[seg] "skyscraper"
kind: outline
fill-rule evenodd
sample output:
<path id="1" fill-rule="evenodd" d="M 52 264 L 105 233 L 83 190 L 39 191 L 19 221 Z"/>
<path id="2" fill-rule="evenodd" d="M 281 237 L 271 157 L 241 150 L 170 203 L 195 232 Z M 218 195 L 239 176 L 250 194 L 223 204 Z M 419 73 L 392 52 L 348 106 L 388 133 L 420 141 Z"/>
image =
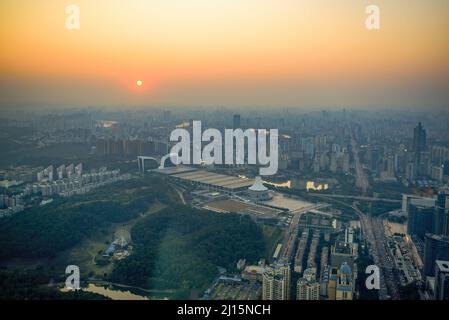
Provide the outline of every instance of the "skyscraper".
<path id="1" fill-rule="evenodd" d="M 83 171 L 83 167 L 82 163 L 79 163 L 75 168 L 75 174 L 79 177 L 81 176 Z"/>
<path id="2" fill-rule="evenodd" d="M 441 191 L 438 193 L 435 210 L 434 233 L 437 234 L 441 234 L 449 237 L 449 194 L 445 191 Z"/>
<path id="3" fill-rule="evenodd" d="M 330 271 L 329 275 L 328 288 L 327 292 L 329 300 L 353 300 L 353 292 L 354 288 L 353 283 L 353 276 L 351 267 L 345 262 L 339 268 L 333 267 Z"/>
<path id="4" fill-rule="evenodd" d="M 434 209 L 436 208 L 422 205 L 417 205 L 409 204 L 407 209 L 408 213 L 407 232 L 410 235 L 417 235 L 423 241 L 426 233 L 431 233 L 434 228 Z"/>
<path id="5" fill-rule="evenodd" d="M 353 287 L 352 270 L 350 266 L 346 263 L 344 263 L 341 267 L 339 271 L 339 275 L 338 282 L 336 288 L 336 300 L 353 300 Z"/>
<path id="6" fill-rule="evenodd" d="M 266 268 L 263 274 L 263 290 L 262 292 L 263 300 L 290 300 L 290 268 L 288 264 L 283 262 L 279 262 Z"/>
<path id="7" fill-rule="evenodd" d="M 422 126 L 421 122 L 419 122 L 418 126 L 414 128 L 413 148 L 414 156 L 414 161 L 417 167 L 419 174 L 419 167 L 421 164 L 421 155 L 426 149 L 426 131 Z"/>
<path id="8" fill-rule="evenodd" d="M 434 288 L 435 296 L 435 300 L 449 300 L 449 261 L 437 260 L 435 264 L 435 290 Z"/>
<path id="9" fill-rule="evenodd" d="M 298 279 L 297 284 L 297 293 L 296 300 L 319 300 L 320 290 L 320 285 L 316 279 L 316 274 L 314 270 L 309 268 L 305 270 L 302 278 Z"/>
<path id="10" fill-rule="evenodd" d="M 354 229 L 351 227 L 349 227 L 345 229 L 345 242 L 348 243 L 353 243 L 354 241 Z"/>
<path id="11" fill-rule="evenodd" d="M 416 154 L 416 152 L 421 152 L 425 151 L 426 147 L 426 131 L 423 127 L 421 122 L 419 122 L 418 126 L 414 128 L 413 150 Z"/>
<path id="12" fill-rule="evenodd" d="M 424 261 L 424 276 L 435 276 L 435 260 L 449 260 L 449 238 L 444 236 L 427 233 L 425 236 Z"/>

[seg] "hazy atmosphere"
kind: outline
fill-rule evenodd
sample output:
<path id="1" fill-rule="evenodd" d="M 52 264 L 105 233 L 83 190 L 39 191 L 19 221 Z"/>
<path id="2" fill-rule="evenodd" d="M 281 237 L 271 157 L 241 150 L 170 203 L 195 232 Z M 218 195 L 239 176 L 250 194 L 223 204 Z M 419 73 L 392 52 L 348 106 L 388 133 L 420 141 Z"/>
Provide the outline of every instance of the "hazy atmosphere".
<path id="1" fill-rule="evenodd" d="M 442 0 L 375 1 L 380 8 L 381 30 L 368 30 L 365 26 L 367 1 L 357 0 L 340 1 L 322 0 L 313 1 L 273 0 L 164 0 L 94 1 L 78 0 L 80 30 L 67 30 L 65 7 L 72 2 L 66 1 L 3 0 L 0 4 L 0 107 L 136 106 L 235 106 L 300 107 L 375 107 L 446 108 L 448 99 L 449 62 L 449 2 Z"/>
<path id="2" fill-rule="evenodd" d="M 128 308 L 114 302 L 98 308 L 103 319 L 118 309 L 127 315 L 140 306 L 146 318 L 205 319 L 285 319 L 311 314 L 310 320 L 323 318 L 322 312 L 330 312 L 330 319 L 371 317 L 373 311 L 386 312 L 382 300 L 410 301 L 397 306 L 398 316 L 388 313 L 394 319 L 413 319 L 404 313 L 412 306 L 436 315 L 436 301 L 449 299 L 449 0 L 0 0 L 0 306 L 6 300 L 103 300 L 145 300 Z M 83 305 L 65 305 L 62 314 L 41 303 L 46 316 L 80 313 L 79 320 L 92 315 Z M 28 308 L 13 306 L 15 314 Z"/>

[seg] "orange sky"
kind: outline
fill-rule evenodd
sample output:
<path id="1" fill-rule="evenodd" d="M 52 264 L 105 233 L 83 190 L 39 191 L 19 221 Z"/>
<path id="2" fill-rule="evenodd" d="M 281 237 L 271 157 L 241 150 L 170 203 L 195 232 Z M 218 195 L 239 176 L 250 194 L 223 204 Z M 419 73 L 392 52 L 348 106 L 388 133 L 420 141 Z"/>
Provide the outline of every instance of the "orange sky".
<path id="1" fill-rule="evenodd" d="M 449 0 L 374 0 L 370 1 L 356 0 L 119 0 L 1 0 L 0 5 L 0 107 L 23 105 L 81 106 L 86 105 L 153 105 L 176 106 L 215 105 L 303 106 L 440 106 L 448 101 L 446 83 L 449 71 Z M 381 31 L 370 31 L 365 28 L 365 6 L 376 3 L 381 9 Z M 65 6 L 73 3 L 80 7 L 81 28 L 78 32 L 65 29 Z M 139 78 L 145 84 L 138 88 L 135 84 Z"/>

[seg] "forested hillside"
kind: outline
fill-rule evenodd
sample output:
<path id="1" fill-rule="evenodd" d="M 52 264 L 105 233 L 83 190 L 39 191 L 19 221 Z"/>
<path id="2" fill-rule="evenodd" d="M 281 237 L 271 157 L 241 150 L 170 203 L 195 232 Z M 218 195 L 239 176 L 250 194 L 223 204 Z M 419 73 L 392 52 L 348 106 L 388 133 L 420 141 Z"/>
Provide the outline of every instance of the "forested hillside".
<path id="1" fill-rule="evenodd" d="M 204 289 L 218 273 L 217 265 L 229 269 L 235 268 L 235 263 L 241 258 L 246 258 L 248 262 L 254 263 L 265 256 L 265 241 L 261 230 L 258 225 L 248 217 L 231 214 L 222 214 L 197 210 L 180 206 L 166 209 L 148 217 L 132 229 L 132 236 L 135 246 L 133 255 L 119 263 L 114 270 L 112 277 L 112 281 L 155 289 L 180 288 L 199 288 Z"/>

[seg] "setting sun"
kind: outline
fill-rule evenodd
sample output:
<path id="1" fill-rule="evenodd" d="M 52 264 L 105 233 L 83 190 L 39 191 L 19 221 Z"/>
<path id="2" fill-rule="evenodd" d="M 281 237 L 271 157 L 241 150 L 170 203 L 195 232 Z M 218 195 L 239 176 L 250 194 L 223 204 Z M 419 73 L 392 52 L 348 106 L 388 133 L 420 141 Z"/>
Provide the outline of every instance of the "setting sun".
<path id="1" fill-rule="evenodd" d="M 138 79 L 136 83 L 138 87 L 142 86 L 143 85 L 143 81 L 139 80 Z"/>

